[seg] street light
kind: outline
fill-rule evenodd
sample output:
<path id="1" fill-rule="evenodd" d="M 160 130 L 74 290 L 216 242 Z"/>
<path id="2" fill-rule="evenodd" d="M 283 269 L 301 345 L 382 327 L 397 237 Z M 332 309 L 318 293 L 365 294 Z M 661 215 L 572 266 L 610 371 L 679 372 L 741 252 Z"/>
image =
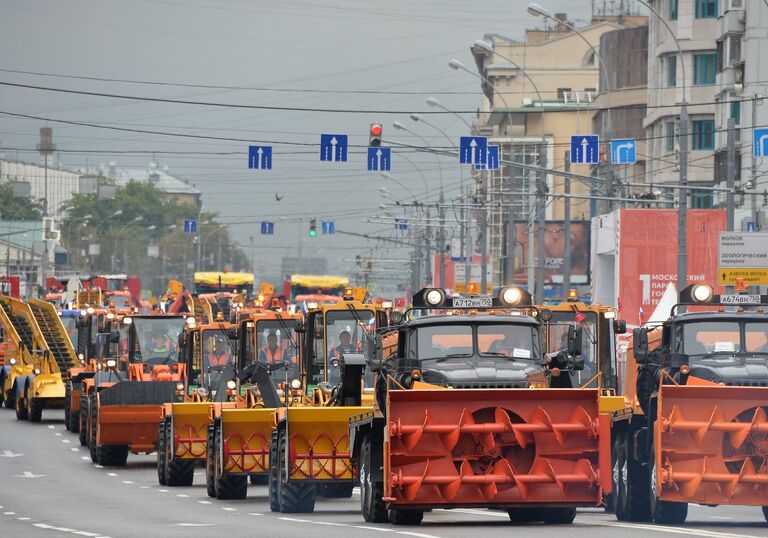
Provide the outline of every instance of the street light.
<path id="1" fill-rule="evenodd" d="M 391 174 L 385 171 L 381 172 L 381 176 L 385 179 L 392 181 L 402 188 L 415 200 L 416 202 L 417 198 L 413 192 L 404 184 L 398 180 Z M 382 188 L 386 190 L 383 186 Z"/>
<path id="2" fill-rule="evenodd" d="M 87 221 L 93 217 L 90 213 L 78 219 L 72 219 L 68 225 L 67 232 L 67 247 L 70 251 L 69 254 L 69 267 L 72 271 L 72 265 L 71 228 L 73 223 L 82 221 L 83 223 L 87 223 Z M 79 257 L 79 237 L 78 239 L 78 259 Z"/>
<path id="3" fill-rule="evenodd" d="M 466 125 L 471 132 L 473 126 L 468 122 L 460 115 L 454 111 L 447 108 L 439 101 L 433 97 L 429 97 L 426 101 L 427 105 L 434 108 L 439 108 L 454 115 L 456 117 Z"/>
<path id="4" fill-rule="evenodd" d="M 117 248 L 118 238 L 121 237 L 126 228 L 135 223 L 143 221 L 143 216 L 139 215 L 121 227 L 115 235 L 114 242 L 113 254 L 111 262 L 112 271 L 115 272 L 116 258 L 116 254 Z M 123 240 L 124 252 L 123 257 L 123 261 L 125 272 L 127 272 L 127 246 L 125 240 Z"/>

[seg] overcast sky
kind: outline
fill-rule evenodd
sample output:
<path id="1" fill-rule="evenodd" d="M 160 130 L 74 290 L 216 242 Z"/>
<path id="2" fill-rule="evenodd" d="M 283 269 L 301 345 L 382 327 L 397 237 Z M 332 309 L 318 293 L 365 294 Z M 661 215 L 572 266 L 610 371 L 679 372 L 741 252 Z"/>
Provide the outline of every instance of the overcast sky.
<path id="1" fill-rule="evenodd" d="M 477 78 L 449 69 L 446 63 L 455 57 L 474 70 L 469 46 L 488 32 L 521 39 L 525 28 L 540 23 L 526 13 L 527 0 L 129 0 L 0 0 L 0 69 L 60 75 L 174 83 L 164 86 L 0 72 L 0 81 L 95 92 L 248 105 L 390 111 L 427 112 L 426 97 L 433 96 L 453 110 L 474 111 L 482 102 Z M 240 139 L 244 141 L 212 140 L 126 132 L 50 122 L 63 166 L 74 169 L 116 160 L 118 166 L 148 166 L 154 150 L 159 165 L 168 165 L 170 173 L 190 180 L 202 191 L 205 209 L 218 212 L 250 255 L 250 236 L 259 247 L 294 246 L 303 235 L 304 254 L 328 256 L 333 271 L 344 272 L 345 260 L 374 251 L 376 257 L 399 259 L 408 254 L 344 235 L 306 239 L 308 222 L 298 223 L 299 217 L 335 220 L 337 229 L 394 236 L 393 225 L 365 222 L 385 202 L 378 189 L 385 185 L 397 199 L 409 197 L 401 187 L 365 170 L 365 155 L 353 151 L 347 164 L 320 163 L 318 143 L 320 133 L 347 133 L 351 144 L 366 145 L 370 122 L 382 122 L 386 139 L 419 144 L 410 133 L 394 132 L 392 121 L 401 122 L 436 146 L 447 146 L 446 139 L 429 126 L 412 122 L 406 114 L 277 111 L 134 101 L 0 86 L 0 111 L 50 118 L 180 134 Z M 34 148 L 44 121 L 0 115 L 0 150 L 9 158 L 38 162 Z M 438 192 L 441 178 L 435 157 L 424 153 L 393 157 L 392 175 L 423 199 L 425 177 L 431 191 Z M 248 171 L 246 152 L 249 140 L 269 141 L 274 146 L 273 171 Z M 552 12 L 565 11 L 578 25 L 589 22 L 590 0 L 546 0 L 539 2 Z M 459 167 L 448 158 L 441 160 L 442 178 L 449 198 L 458 194 Z M 270 274 L 276 274 L 281 255 L 297 253 L 276 248 L 258 248 L 256 256 Z M 457 117 L 447 115 L 428 118 L 456 140 L 467 129 Z M 264 219 L 276 222 L 274 237 L 259 236 L 258 222 Z M 261 88 L 257 90 L 188 87 L 183 84 Z M 274 193 L 285 197 L 276 204 Z"/>

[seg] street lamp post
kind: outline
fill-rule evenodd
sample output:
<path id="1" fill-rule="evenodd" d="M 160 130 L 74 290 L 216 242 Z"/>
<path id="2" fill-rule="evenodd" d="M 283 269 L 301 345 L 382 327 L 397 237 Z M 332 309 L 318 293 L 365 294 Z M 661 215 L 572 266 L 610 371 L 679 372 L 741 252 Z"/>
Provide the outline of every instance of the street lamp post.
<path id="1" fill-rule="evenodd" d="M 122 236 L 124 231 L 132 224 L 143 221 L 143 217 L 144 216 L 140 215 L 135 218 L 121 227 L 115 235 L 114 242 L 114 246 L 113 253 L 111 261 L 111 270 L 114 272 L 116 269 L 116 257 L 118 238 Z M 125 272 L 127 272 L 127 246 L 124 236 L 123 239 L 123 265 L 125 269 Z"/>
<path id="2" fill-rule="evenodd" d="M 123 213 L 122 209 L 116 211 L 99 222 L 99 224 L 95 227 L 93 235 L 94 237 L 98 237 L 99 229 L 100 231 L 101 226 L 111 219 L 121 216 Z M 93 267 L 93 263 L 91 261 L 91 271 Z"/>
<path id="3" fill-rule="evenodd" d="M 76 222 L 83 222 L 85 225 L 89 219 L 93 218 L 92 214 L 88 214 L 80 218 L 71 220 L 68 225 L 67 230 L 67 247 L 70 251 L 69 254 L 69 264 L 70 272 L 73 268 L 72 259 L 71 232 L 72 225 Z M 79 236 L 78 238 L 78 260 L 79 258 Z"/>

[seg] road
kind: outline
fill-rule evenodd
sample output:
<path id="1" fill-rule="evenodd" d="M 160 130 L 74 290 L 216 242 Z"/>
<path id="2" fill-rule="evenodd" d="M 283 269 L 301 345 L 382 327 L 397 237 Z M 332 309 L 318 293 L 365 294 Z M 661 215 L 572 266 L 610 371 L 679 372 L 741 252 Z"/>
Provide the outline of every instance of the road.
<path id="1" fill-rule="evenodd" d="M 365 523 L 359 512 L 359 496 L 344 500 L 319 499 L 313 514 L 274 514 L 269 511 L 266 486 L 251 486 L 246 501 L 217 501 L 206 496 L 203 469 L 196 470 L 195 486 L 178 488 L 160 487 L 157 481 L 154 456 L 129 456 L 127 468 L 103 468 L 92 464 L 86 450 L 80 447 L 76 436 L 64 430 L 63 411 L 45 411 L 42 424 L 17 422 L 14 412 L 2 408 L 0 415 L 0 536 L 48 537 L 65 536 L 108 537 L 157 536 L 169 537 L 212 536 L 212 528 L 231 537 L 254 535 L 304 538 L 313 533 L 333 533 L 334 537 L 374 538 L 386 534 L 394 538 L 405 536 L 420 538 L 464 538 L 469 533 L 482 533 L 484 538 L 507 536 L 512 532 L 521 532 L 528 536 L 550 536 L 554 534 L 595 537 L 684 535 L 723 538 L 768 537 L 768 526 L 759 507 L 691 507 L 688 521 L 684 526 L 670 527 L 618 522 L 613 515 L 597 510 L 580 511 L 572 528 L 537 525 L 511 525 L 505 513 L 482 510 L 436 510 L 426 514 L 422 526 L 398 527 Z"/>

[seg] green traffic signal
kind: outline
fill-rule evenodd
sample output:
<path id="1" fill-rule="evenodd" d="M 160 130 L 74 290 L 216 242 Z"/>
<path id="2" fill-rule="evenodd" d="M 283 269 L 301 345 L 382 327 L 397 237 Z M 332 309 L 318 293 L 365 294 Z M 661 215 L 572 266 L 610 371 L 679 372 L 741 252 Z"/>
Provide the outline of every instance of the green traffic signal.
<path id="1" fill-rule="evenodd" d="M 309 231 L 309 236 L 313 238 L 317 236 L 317 231 L 313 229 Z"/>
<path id="2" fill-rule="evenodd" d="M 309 237 L 314 239 L 317 235 L 317 224 L 316 219 L 312 218 L 311 220 L 310 218 Z"/>

